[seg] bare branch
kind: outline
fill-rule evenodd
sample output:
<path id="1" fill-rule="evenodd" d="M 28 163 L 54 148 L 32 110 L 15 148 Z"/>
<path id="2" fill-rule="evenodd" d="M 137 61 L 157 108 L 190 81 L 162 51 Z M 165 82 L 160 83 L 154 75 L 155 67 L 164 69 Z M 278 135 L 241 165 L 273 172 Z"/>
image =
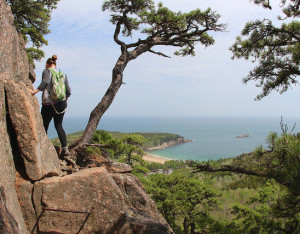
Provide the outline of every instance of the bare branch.
<path id="1" fill-rule="evenodd" d="M 123 41 L 119 40 L 118 36 L 119 36 L 121 28 L 121 25 L 124 24 L 125 20 L 127 16 L 128 10 L 126 10 L 123 14 L 122 18 L 118 20 L 118 24 L 117 22 L 116 27 L 114 34 L 114 41 L 118 44 L 122 46 L 126 45 Z"/>
<path id="2" fill-rule="evenodd" d="M 224 165 L 223 167 L 219 168 L 214 168 L 210 165 L 208 164 L 204 164 L 206 165 L 197 165 L 196 167 L 196 171 L 194 171 L 194 173 L 201 172 L 205 172 L 203 171 L 210 172 L 231 172 L 243 174 L 257 176 L 262 177 L 266 177 L 270 178 L 270 176 L 259 173 L 254 171 L 250 171 L 245 169 L 232 166 L 228 165 Z"/>
<path id="3" fill-rule="evenodd" d="M 113 37 L 115 42 L 119 45 L 125 45 L 125 43 L 120 40 L 119 40 L 118 36 L 119 36 L 122 23 L 122 21 L 119 21 L 116 26 L 115 32 L 114 33 L 114 37 Z"/>
<path id="4" fill-rule="evenodd" d="M 149 52 L 156 54 L 160 56 L 167 57 L 167 58 L 171 58 L 171 57 L 164 54 L 160 52 L 156 52 L 150 49 Z"/>
<path id="5" fill-rule="evenodd" d="M 139 39 L 136 43 L 127 44 L 127 46 L 126 44 L 127 48 L 137 47 L 138 46 L 146 43 L 150 41 L 150 37 L 146 38 L 148 39 L 143 40 Z"/>

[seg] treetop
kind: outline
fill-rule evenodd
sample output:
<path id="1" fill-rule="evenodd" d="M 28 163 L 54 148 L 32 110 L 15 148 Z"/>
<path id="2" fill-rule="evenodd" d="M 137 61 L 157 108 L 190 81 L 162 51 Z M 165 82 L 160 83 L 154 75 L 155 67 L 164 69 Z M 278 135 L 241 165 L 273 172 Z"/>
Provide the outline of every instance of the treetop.
<path id="1" fill-rule="evenodd" d="M 116 27 L 114 38 L 115 42 L 120 45 L 126 46 L 126 48 L 133 48 L 138 46 L 147 44 L 149 48 L 158 45 L 165 45 L 169 46 L 180 47 L 181 49 L 175 52 L 175 55 L 185 56 L 188 55 L 195 55 L 195 45 L 199 42 L 205 46 L 213 45 L 214 39 L 208 35 L 207 31 L 224 31 L 227 25 L 218 23 L 220 15 L 208 8 L 205 12 L 198 9 L 185 13 L 172 11 L 159 2 L 156 8 L 152 0 L 112 0 L 110 1 L 105 1 L 103 5 L 103 10 L 112 12 L 111 17 L 111 21 Z M 121 31 L 123 37 L 132 37 L 135 30 L 140 35 L 146 34 L 146 38 L 142 39 L 139 39 L 135 42 L 127 44 L 120 40 L 119 35 Z M 154 53 L 169 57 L 159 52 L 154 52 Z M 149 49 L 148 51 L 153 52 Z"/>

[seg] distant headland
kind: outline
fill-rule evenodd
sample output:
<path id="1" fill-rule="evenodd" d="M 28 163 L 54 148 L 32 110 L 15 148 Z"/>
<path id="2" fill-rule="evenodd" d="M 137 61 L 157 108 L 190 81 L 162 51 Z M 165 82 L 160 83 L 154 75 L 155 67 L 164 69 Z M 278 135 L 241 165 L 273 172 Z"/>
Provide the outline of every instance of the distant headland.
<path id="1" fill-rule="evenodd" d="M 182 138 L 181 136 L 180 138 L 166 142 L 165 142 L 160 145 L 152 147 L 146 149 L 147 151 L 160 150 L 175 146 L 181 144 L 190 142 L 194 142 L 191 140 Z"/>

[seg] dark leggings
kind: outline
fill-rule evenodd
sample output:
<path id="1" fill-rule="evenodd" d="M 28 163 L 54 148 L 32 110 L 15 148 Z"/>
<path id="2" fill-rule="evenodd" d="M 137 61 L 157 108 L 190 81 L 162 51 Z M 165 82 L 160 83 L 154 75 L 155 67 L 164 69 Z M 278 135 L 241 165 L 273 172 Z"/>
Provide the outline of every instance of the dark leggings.
<path id="1" fill-rule="evenodd" d="M 54 119 L 54 124 L 60 141 L 62 146 L 63 147 L 67 146 L 66 135 L 62 125 L 64 116 L 64 113 L 60 114 L 56 114 L 55 110 L 53 109 L 52 105 L 42 105 L 41 114 L 43 119 L 43 123 L 46 133 L 47 133 L 49 125 L 53 117 Z M 67 102 L 64 100 L 54 104 L 56 111 L 58 112 L 62 112 L 67 106 Z"/>

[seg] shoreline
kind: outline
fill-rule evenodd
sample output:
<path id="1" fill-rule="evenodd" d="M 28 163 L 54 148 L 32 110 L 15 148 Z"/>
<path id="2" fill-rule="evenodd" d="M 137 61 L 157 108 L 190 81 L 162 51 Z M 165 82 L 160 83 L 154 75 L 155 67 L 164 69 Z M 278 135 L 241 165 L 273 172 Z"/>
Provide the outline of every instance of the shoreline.
<path id="1" fill-rule="evenodd" d="M 186 139 L 182 137 L 181 137 L 176 140 L 172 140 L 167 142 L 164 142 L 163 144 L 156 146 L 148 148 L 147 151 L 160 150 L 162 150 L 172 147 L 182 144 L 191 142 L 195 142 L 192 140 Z"/>
<path id="2" fill-rule="evenodd" d="M 159 156 L 155 155 L 148 152 L 144 152 L 146 153 L 143 157 L 144 160 L 148 162 L 154 162 L 163 164 L 164 163 L 167 161 L 173 160 L 171 159 L 166 158 Z"/>

